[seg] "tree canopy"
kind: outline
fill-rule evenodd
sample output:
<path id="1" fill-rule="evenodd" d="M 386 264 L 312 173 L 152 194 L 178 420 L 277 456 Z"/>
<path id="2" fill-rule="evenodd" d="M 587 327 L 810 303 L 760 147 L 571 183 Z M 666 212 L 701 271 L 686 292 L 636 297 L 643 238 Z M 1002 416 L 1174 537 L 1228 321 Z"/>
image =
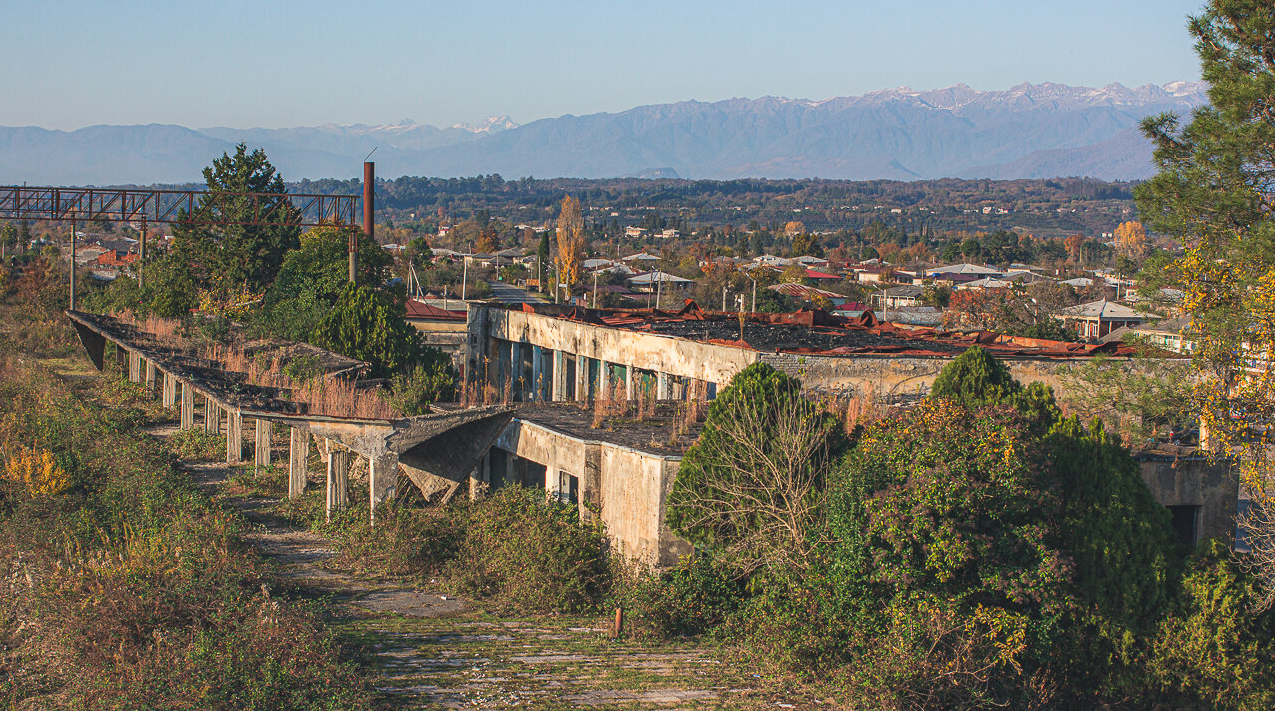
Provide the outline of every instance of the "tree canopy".
<path id="1" fill-rule="evenodd" d="M 1143 131 L 1154 142 L 1158 174 L 1134 191 L 1140 213 L 1158 230 L 1181 238 L 1187 253 L 1166 269 L 1186 295 L 1184 306 L 1190 317 L 1194 361 L 1201 372 L 1195 400 L 1214 443 L 1224 450 L 1250 449 L 1244 465 L 1245 484 L 1254 493 L 1251 513 L 1240 520 L 1254 542 L 1253 561 L 1263 569 L 1265 580 L 1275 581 L 1275 478 L 1266 451 L 1274 431 L 1266 425 L 1275 415 L 1275 260 L 1275 189 L 1271 169 L 1275 153 L 1275 11 L 1266 0 L 1212 0 L 1201 15 L 1190 20 L 1203 78 L 1209 85 L 1210 105 L 1199 108 L 1184 127 L 1177 116 L 1166 114 L 1144 120 Z M 1275 584 L 1268 586 L 1268 602 L 1275 601 Z"/>

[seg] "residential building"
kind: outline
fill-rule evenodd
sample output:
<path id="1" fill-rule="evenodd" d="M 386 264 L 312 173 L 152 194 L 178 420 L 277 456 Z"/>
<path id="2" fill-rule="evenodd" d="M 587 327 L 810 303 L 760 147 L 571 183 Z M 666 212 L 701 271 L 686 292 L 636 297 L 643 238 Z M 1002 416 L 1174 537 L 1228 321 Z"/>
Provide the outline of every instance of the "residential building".
<path id="1" fill-rule="evenodd" d="M 1086 339 L 1097 339 L 1107 335 L 1113 330 L 1122 327 L 1135 327 L 1156 317 L 1136 311 L 1120 303 L 1104 299 L 1063 309 L 1057 317 L 1069 325 L 1075 326 L 1080 337 Z"/>

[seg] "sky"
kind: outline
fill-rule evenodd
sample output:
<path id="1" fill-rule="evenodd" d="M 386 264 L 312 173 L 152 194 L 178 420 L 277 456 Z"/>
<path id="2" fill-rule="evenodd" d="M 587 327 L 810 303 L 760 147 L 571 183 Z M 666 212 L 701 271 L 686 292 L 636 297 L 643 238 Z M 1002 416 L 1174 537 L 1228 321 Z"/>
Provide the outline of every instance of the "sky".
<path id="1" fill-rule="evenodd" d="M 1023 82 L 1100 86 L 1116 81 L 1130 86 L 1199 79 L 1199 66 L 1185 22 L 1203 9 L 1203 0 L 1072 0 L 1064 2 L 969 0 L 809 0 L 688 0 L 384 1 L 96 0 L 5 0 L 0 40 L 0 124 L 70 130 L 96 124 L 172 123 L 191 127 L 278 127 L 403 121 L 447 126 L 506 114 L 519 124 L 546 117 L 619 111 L 646 104 L 768 95 L 817 100 L 903 86 L 926 90 L 964 83 L 981 90 L 1005 89 Z"/>

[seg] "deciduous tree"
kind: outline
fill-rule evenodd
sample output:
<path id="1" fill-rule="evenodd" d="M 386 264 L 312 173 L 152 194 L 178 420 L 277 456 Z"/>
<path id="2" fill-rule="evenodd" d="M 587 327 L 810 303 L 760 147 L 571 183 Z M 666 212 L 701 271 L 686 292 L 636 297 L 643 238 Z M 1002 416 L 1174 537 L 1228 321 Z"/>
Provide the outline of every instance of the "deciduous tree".
<path id="1" fill-rule="evenodd" d="M 558 272 L 558 281 L 566 285 L 569 290 L 579 283 L 581 264 L 584 252 L 584 225 L 579 201 L 568 194 L 561 202 L 561 209 L 557 224 L 557 254 L 556 261 Z"/>

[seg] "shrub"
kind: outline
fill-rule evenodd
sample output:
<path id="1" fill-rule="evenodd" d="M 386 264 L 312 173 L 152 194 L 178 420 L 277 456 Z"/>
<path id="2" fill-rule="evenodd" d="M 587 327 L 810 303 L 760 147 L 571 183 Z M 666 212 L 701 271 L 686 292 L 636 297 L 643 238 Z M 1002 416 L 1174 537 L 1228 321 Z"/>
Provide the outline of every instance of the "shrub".
<path id="1" fill-rule="evenodd" d="M 1260 608 L 1262 593 L 1258 580 L 1228 559 L 1229 553 L 1219 541 L 1209 541 L 1193 558 L 1171 612 L 1160 624 L 1147 667 L 1167 702 L 1176 707 L 1208 707 L 1255 711 L 1275 708 L 1275 611 Z"/>
<path id="2" fill-rule="evenodd" d="M 719 627 L 739 608 L 744 596 L 743 583 L 730 571 L 714 562 L 708 555 L 696 554 L 683 557 L 675 567 L 661 573 L 640 569 L 630 571 L 615 602 L 625 608 L 625 630 L 628 635 L 640 639 L 654 640 L 707 633 Z"/>
<path id="3" fill-rule="evenodd" d="M 494 598 L 509 609 L 521 612 L 549 612 L 582 613 L 596 611 L 611 589 L 614 571 L 605 536 L 599 526 L 580 522 L 576 506 L 548 501 L 544 490 L 510 486 L 499 489 L 474 507 L 465 523 L 466 533 L 455 558 L 446 569 L 452 584 L 460 593 Z"/>
<path id="4" fill-rule="evenodd" d="M 407 416 L 427 414 L 431 403 L 455 399 L 456 374 L 449 357 L 437 348 L 426 348 L 421 351 L 420 362 L 412 367 L 404 373 L 396 374 L 391 381 L 392 393 L 389 398 L 391 405 L 398 411 Z"/>

